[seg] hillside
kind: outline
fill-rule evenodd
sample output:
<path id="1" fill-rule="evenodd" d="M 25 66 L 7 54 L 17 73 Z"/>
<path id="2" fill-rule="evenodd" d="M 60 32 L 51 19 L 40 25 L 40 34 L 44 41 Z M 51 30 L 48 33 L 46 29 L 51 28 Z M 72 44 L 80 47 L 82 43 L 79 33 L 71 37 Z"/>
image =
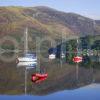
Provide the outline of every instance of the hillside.
<path id="1" fill-rule="evenodd" d="M 100 20 L 95 20 L 96 24 L 100 26 Z"/>
<path id="2" fill-rule="evenodd" d="M 27 8 L 21 7 L 0 7 L 0 35 L 9 34 L 14 34 L 16 37 L 16 33 L 18 35 L 22 35 L 25 27 L 28 26 L 30 31 L 30 34 L 38 34 L 39 36 L 43 35 L 47 35 L 54 38 L 58 38 L 61 36 L 61 32 L 63 34 L 66 34 L 66 36 L 75 34 L 74 35 L 78 34 L 79 35 L 96 34 L 100 34 L 100 30 L 99 32 L 96 27 L 99 27 L 97 23 L 96 25 L 96 22 L 94 26 L 94 21 L 93 19 L 90 19 L 80 15 L 72 13 L 66 13 L 55 10 L 51 8 L 39 6 L 40 7 L 25 7 Z"/>

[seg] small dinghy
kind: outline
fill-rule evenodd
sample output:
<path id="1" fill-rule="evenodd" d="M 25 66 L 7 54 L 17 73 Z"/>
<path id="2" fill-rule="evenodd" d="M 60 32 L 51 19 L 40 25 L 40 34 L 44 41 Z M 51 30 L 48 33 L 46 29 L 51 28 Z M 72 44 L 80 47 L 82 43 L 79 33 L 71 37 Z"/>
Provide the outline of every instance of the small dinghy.
<path id="1" fill-rule="evenodd" d="M 32 76 L 32 80 L 31 78 L 32 82 L 37 83 L 39 83 L 47 79 L 48 74 L 47 73 L 43 74 L 39 73 L 34 74 Z"/>

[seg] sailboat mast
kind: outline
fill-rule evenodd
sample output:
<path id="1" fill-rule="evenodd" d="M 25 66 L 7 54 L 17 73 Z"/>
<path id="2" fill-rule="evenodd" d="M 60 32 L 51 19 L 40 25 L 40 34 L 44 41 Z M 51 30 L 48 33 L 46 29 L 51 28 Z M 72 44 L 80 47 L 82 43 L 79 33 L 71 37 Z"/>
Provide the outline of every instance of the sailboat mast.
<path id="1" fill-rule="evenodd" d="M 63 46 L 62 47 L 63 43 L 63 34 L 61 34 L 61 46 L 60 57 L 60 65 L 62 69 L 62 58 Z"/>
<path id="2" fill-rule="evenodd" d="M 24 53 L 25 55 L 28 51 L 28 28 L 26 27 L 24 35 Z"/>
<path id="3" fill-rule="evenodd" d="M 78 50 L 79 46 L 79 41 L 77 37 L 77 56 L 79 52 L 79 48 Z"/>
<path id="4" fill-rule="evenodd" d="M 37 61 L 36 72 L 39 72 L 40 74 L 40 38 L 38 36 L 36 39 L 36 49 Z"/>
<path id="5" fill-rule="evenodd" d="M 28 52 L 28 28 L 26 27 L 24 35 L 24 54 L 27 54 Z M 27 68 L 25 66 L 25 94 L 27 94 Z"/>

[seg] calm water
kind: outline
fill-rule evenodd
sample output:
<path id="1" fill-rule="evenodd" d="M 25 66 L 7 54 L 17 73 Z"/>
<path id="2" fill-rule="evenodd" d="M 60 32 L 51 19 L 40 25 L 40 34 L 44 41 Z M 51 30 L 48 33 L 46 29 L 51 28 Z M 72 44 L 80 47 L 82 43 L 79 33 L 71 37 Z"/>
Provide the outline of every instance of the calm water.
<path id="1" fill-rule="evenodd" d="M 26 75 L 25 72 L 25 66 L 17 66 L 15 58 L 12 62 L 8 62 L 0 61 L 0 100 L 19 100 L 17 99 L 32 100 L 34 99 L 39 100 L 56 100 L 54 99 L 61 100 L 100 100 L 100 84 L 99 86 L 100 80 L 100 72 L 99 65 L 98 63 L 94 63 L 92 62 L 87 65 L 89 66 L 82 64 L 77 66 L 77 64 L 70 64 L 63 62 L 61 67 L 61 64 L 59 60 L 57 60 L 46 62 L 40 62 L 40 68 L 35 67 L 27 70 Z M 37 69 L 46 73 L 48 73 L 48 78 L 44 81 L 38 84 L 33 83 L 31 80 L 31 75 L 37 72 Z M 27 76 L 25 81 L 25 75 Z M 26 87 L 26 92 L 25 90 Z"/>
<path id="2" fill-rule="evenodd" d="M 34 96 L 30 95 L 32 96 L 28 95 L 23 95 L 17 96 L 19 95 L 13 96 L 7 96 L 9 95 L 0 96 L 0 100 L 16 100 L 20 99 L 27 100 L 34 100 L 32 99 L 39 100 L 56 100 L 54 99 L 61 100 L 100 100 L 100 85 L 98 84 L 92 84 L 87 86 L 74 90 L 67 91 L 69 90 L 67 90 L 59 92 L 44 96 Z"/>

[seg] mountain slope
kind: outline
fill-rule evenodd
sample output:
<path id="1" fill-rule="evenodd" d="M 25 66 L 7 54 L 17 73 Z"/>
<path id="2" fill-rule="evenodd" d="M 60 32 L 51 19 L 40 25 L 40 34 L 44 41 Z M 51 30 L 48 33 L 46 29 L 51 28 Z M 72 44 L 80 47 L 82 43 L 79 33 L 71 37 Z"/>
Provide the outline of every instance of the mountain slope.
<path id="1" fill-rule="evenodd" d="M 46 7 L 26 7 L 28 8 L 20 7 L 0 7 L 0 35 L 3 34 L 12 34 L 16 33 L 22 34 L 23 30 L 24 30 L 25 26 L 29 26 L 28 27 L 33 29 L 41 33 L 44 33 L 52 37 L 56 38 L 60 36 L 61 34 L 62 33 L 67 35 L 67 36 L 72 34 L 76 35 L 76 34 L 80 35 L 95 34 L 100 34 L 99 31 L 94 28 L 99 25 L 95 24 L 95 26 L 94 25 L 94 20 L 87 18 L 77 14 L 71 13 L 66 13 L 62 12 Z"/>
<path id="2" fill-rule="evenodd" d="M 35 17 L 36 18 L 43 23 L 50 24 L 55 23 L 63 25 L 68 28 L 72 31 L 77 34 L 79 33 L 79 34 L 81 33 L 82 35 L 91 34 L 95 34 L 95 29 L 96 31 L 95 27 L 98 25 L 93 23 L 96 22 L 92 19 L 90 19 L 86 17 L 73 13 L 66 13 L 58 11 L 55 10 L 47 7 L 36 7 L 32 9 L 36 9 L 38 12 L 34 15 Z"/>

